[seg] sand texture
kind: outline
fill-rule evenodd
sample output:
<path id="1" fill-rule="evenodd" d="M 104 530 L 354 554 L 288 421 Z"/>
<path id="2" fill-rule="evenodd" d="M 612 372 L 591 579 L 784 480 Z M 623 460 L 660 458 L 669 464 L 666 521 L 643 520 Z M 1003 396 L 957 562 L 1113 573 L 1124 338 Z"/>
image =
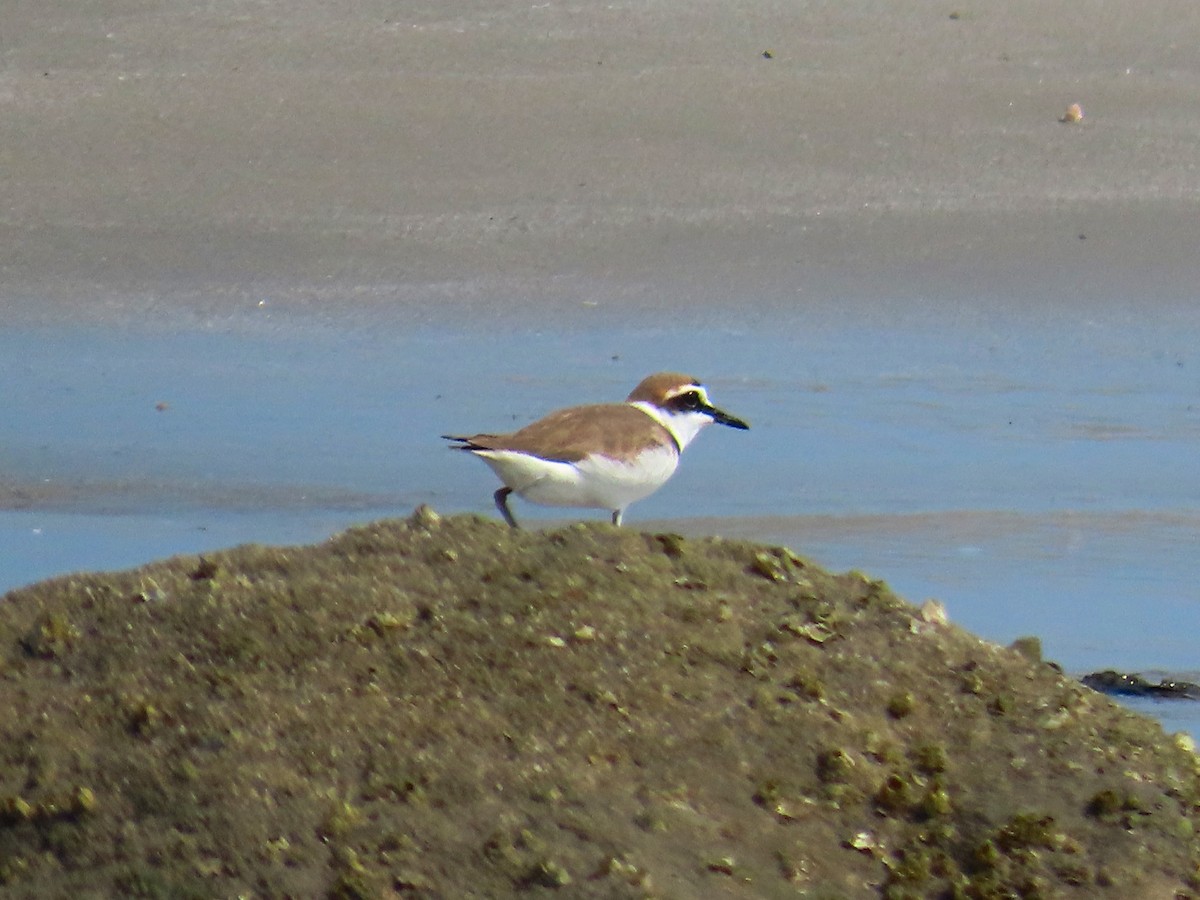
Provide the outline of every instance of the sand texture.
<path id="1" fill-rule="evenodd" d="M 0 310 L 10 319 L 59 317 L 174 321 L 172 313 L 208 317 L 259 308 L 314 310 L 336 318 L 365 310 L 405 322 L 469 314 L 500 324 L 532 315 L 677 315 L 666 310 L 767 312 L 814 305 L 948 297 L 967 304 L 1059 296 L 1091 304 L 1110 297 L 1190 297 L 1199 274 L 1200 8 L 1189 0 L 963 3 L 880 0 L 852 4 L 697 0 L 613 4 L 501 2 L 416 3 L 110 1 L 84 5 L 17 0 L 4 6 L 0 78 Z M 1073 102 L 1084 110 L 1081 122 L 1059 122 Z"/>

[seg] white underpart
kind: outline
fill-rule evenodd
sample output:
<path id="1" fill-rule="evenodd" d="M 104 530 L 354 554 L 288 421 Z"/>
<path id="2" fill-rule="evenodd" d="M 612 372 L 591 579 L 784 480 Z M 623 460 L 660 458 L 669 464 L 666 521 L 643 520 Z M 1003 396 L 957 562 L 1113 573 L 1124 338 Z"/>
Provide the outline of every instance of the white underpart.
<path id="1" fill-rule="evenodd" d="M 678 458 L 673 446 L 654 446 L 629 463 L 594 454 L 575 463 L 549 461 L 512 451 L 475 451 L 508 487 L 528 501 L 543 505 L 600 508 L 612 511 L 623 510 L 630 504 L 651 494 L 665 483 L 677 468 Z"/>

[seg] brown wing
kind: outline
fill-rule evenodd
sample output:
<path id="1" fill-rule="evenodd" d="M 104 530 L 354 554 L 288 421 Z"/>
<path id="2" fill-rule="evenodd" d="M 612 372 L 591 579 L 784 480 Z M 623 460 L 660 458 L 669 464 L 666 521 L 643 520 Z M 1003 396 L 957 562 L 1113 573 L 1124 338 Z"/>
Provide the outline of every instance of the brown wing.
<path id="1" fill-rule="evenodd" d="M 461 441 L 465 450 L 511 450 L 533 454 L 556 461 L 576 462 L 590 453 L 599 452 L 608 456 L 630 455 L 655 443 L 673 443 L 673 438 L 664 427 L 639 409 L 625 404 L 597 404 L 568 408 L 554 412 L 513 433 L 503 434 L 480 434 L 463 438 L 451 438 Z"/>

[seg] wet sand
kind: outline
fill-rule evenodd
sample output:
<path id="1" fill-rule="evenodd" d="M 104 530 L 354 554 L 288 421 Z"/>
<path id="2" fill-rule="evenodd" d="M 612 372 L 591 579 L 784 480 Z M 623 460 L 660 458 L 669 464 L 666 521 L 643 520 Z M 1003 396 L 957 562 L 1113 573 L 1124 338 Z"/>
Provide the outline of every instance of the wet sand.
<path id="1" fill-rule="evenodd" d="M 771 316 L 781 311 L 874 313 L 940 300 L 949 308 L 1058 302 L 1078 307 L 1187 299 L 1200 275 L 1197 156 L 1200 139 L 1200 10 L 1185 0 L 1120 9 L 1103 2 L 797 4 L 693 1 L 674 4 L 392 3 L 163 3 L 147 7 L 114 1 L 87 7 L 19 2 L 6 8 L 0 88 L 0 197 L 0 313 L 6 322 L 89 320 L 170 327 L 289 322 L 289 314 L 406 327 L 422 322 L 525 325 Z M 1058 121 L 1075 101 L 1085 110 L 1079 124 Z"/>

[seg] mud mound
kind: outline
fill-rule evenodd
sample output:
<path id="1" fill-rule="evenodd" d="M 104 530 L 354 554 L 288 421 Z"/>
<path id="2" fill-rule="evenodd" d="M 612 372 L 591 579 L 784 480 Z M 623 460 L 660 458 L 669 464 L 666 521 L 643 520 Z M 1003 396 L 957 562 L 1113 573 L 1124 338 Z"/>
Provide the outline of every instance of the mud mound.
<path id="1" fill-rule="evenodd" d="M 1200 776 L 1188 743 L 1067 678 L 1029 654 L 990 645 L 902 602 L 882 583 L 856 574 L 832 575 L 781 549 L 585 525 L 538 534 L 420 510 L 410 519 L 358 527 L 315 547 L 272 549 L 248 546 L 203 558 L 177 558 L 126 573 L 72 576 L 12 592 L 0 602 L 0 889 L 7 896 L 575 897 L 1174 897 L 1195 887 Z"/>

